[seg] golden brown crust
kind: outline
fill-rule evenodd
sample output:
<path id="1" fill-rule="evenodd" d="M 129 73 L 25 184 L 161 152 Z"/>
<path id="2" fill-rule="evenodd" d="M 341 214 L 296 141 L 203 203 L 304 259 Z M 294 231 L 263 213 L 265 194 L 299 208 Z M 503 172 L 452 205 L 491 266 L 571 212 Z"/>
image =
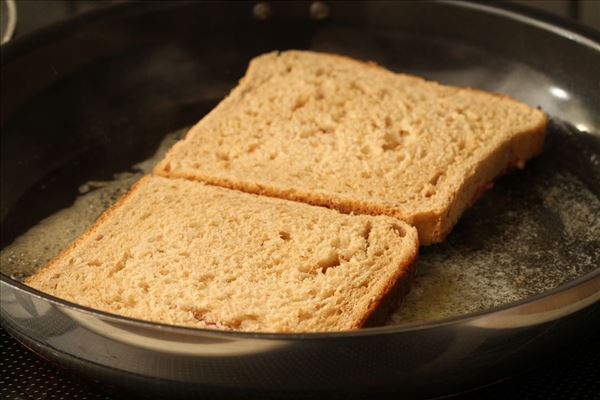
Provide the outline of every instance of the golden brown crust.
<path id="1" fill-rule="evenodd" d="M 59 254 L 52 259 L 43 267 L 38 270 L 34 275 L 27 277 L 24 281 L 25 284 L 35 286 L 35 283 L 41 279 L 45 275 L 51 272 L 53 268 L 64 258 L 83 242 L 86 238 L 90 236 L 121 207 L 143 181 L 150 178 L 148 176 L 144 176 L 132 185 L 128 192 L 119 198 L 116 202 L 100 215 L 93 225 L 92 225 L 81 235 Z"/>

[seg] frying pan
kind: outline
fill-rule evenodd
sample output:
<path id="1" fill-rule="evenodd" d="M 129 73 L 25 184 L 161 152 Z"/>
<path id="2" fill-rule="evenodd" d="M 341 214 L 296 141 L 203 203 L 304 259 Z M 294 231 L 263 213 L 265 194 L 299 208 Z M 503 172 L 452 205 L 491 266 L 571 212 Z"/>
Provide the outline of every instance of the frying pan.
<path id="1" fill-rule="evenodd" d="M 421 259 L 427 271 L 427 260 L 493 248 L 486 265 L 525 263 L 542 265 L 525 279 L 537 283 L 540 277 L 563 276 L 557 287 L 528 292 L 520 300 L 450 317 L 394 324 L 341 333 L 282 334 L 240 333 L 178 327 L 129 319 L 69 303 L 25 286 L 3 268 L 1 279 L 2 324 L 11 334 L 42 357 L 88 377 L 135 392 L 173 397 L 190 395 L 284 397 L 365 397 L 386 396 L 422 397 L 446 395 L 501 379 L 535 364 L 566 343 L 598 331 L 600 282 L 597 203 L 600 196 L 600 49 L 598 33 L 569 22 L 518 8 L 478 3 L 450 2 L 144 2 L 126 3 L 81 16 L 2 46 L 1 104 L 1 210 L 3 247 L 43 218 L 72 203 L 82 182 L 107 179 L 150 156 L 166 134 L 191 125 L 214 106 L 236 83 L 252 56 L 276 49 L 300 48 L 334 52 L 377 62 L 393 70 L 413 73 L 448 84 L 467 85 L 502 92 L 545 110 L 551 117 L 546 151 L 524 171 L 504 178 L 465 215 L 445 244 L 423 249 Z M 561 217 L 563 211 L 577 219 L 576 210 L 587 207 L 587 225 L 577 231 Z M 511 242 L 513 236 L 529 241 L 524 252 L 492 246 Z M 535 228 L 526 238 L 511 228 L 522 225 L 526 214 Z M 570 184 L 552 198 L 544 190 L 564 184 L 558 177 L 570 176 Z M 513 257 L 502 261 L 498 254 Z M 574 208 L 564 209 L 567 200 Z"/>

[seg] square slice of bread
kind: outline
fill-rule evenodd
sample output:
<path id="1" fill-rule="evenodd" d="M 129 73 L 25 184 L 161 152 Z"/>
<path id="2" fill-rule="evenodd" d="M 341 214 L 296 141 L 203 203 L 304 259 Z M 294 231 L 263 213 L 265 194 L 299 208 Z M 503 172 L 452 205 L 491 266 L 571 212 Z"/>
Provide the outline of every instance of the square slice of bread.
<path id="1" fill-rule="evenodd" d="M 416 77 L 393 73 L 383 68 L 340 56 L 301 51 L 272 52 L 253 59 L 241 83 L 210 113 L 191 129 L 184 140 L 176 144 L 154 171 L 159 175 L 193 179 L 244 191 L 332 207 L 344 212 L 387 215 L 399 218 L 417 227 L 422 245 L 442 241 L 465 210 L 494 178 L 514 167 L 523 167 L 525 161 L 542 151 L 547 117 L 544 113 L 505 96 L 471 89 L 445 86 Z"/>
<path id="2" fill-rule="evenodd" d="M 414 228 L 397 219 L 385 216 L 352 216 L 322 207 L 235 191 L 186 180 L 150 176 L 142 179 L 69 248 L 26 281 L 28 285 L 61 298 L 96 309 L 140 319 L 187 326 L 270 332 L 335 331 L 355 329 L 385 313 L 396 297 L 406 291 L 413 275 L 412 265 L 418 251 L 418 234 Z"/>

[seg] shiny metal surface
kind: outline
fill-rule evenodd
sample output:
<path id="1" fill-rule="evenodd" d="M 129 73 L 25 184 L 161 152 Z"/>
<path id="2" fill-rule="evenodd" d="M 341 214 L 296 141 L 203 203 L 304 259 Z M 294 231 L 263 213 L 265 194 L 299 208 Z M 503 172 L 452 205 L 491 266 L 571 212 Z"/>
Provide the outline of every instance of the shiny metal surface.
<path id="1" fill-rule="evenodd" d="M 20 39 L 2 48 L 2 128 L 1 211 L 3 244 L 48 213 L 72 200 L 71 188 L 91 177 L 86 172 L 102 166 L 93 176 L 108 175 L 147 157 L 164 133 L 197 120 L 199 108 L 207 110 L 233 86 L 252 56 L 271 49 L 304 48 L 342 53 L 443 82 L 504 92 L 533 105 L 541 105 L 554 119 L 566 121 L 567 146 L 575 142 L 569 161 L 587 177 L 581 179 L 596 196 L 600 196 L 598 140 L 600 133 L 600 115 L 598 34 L 564 23 L 558 28 L 555 23 L 480 4 L 435 2 L 328 2 L 330 18 L 314 21 L 309 12 L 311 2 L 271 3 L 272 17 L 257 22 L 250 3 L 170 3 L 127 4 L 73 21 L 33 37 Z M 452 393 L 510 375 L 555 352 L 558 346 L 596 329 L 600 316 L 600 272 L 598 268 L 556 289 L 499 308 L 439 321 L 374 328 L 340 334 L 250 334 L 181 328 L 137 321 L 90 310 L 49 297 L 0 274 L 2 323 L 13 335 L 44 357 L 83 374 L 133 390 L 170 396 L 195 394 L 315 397 L 330 394 L 369 398 L 383 394 L 425 397 Z M 27 193 L 41 180 L 63 182 L 52 193 L 64 193 L 64 199 L 49 194 L 24 203 Z M 57 172 L 74 160 L 67 177 Z M 211 14 L 211 20 L 200 27 L 196 22 Z M 28 72 L 29 81 L 18 79 L 22 70 Z"/>
<path id="2" fill-rule="evenodd" d="M 157 394 L 186 395 L 216 391 L 228 395 L 268 392 L 283 394 L 321 395 L 333 393 L 354 396 L 399 391 L 407 395 L 428 396 L 454 392 L 511 373 L 523 363 L 530 362 L 532 357 L 539 357 L 577 335 L 578 330 L 591 328 L 599 313 L 600 274 L 596 272 L 590 277 L 574 282 L 551 295 L 493 312 L 422 325 L 416 324 L 400 327 L 371 328 L 355 332 L 334 334 L 257 334 L 227 333 L 158 325 L 107 315 L 49 299 L 22 286 L 2 280 L 3 322 L 7 329 L 32 349 L 52 361 L 130 389 Z"/>
<path id="3" fill-rule="evenodd" d="M 17 9 L 16 4 L 14 0 L 0 0 L 0 7 L 1 11 L 0 16 L 0 44 L 4 44 L 8 42 L 12 37 L 15 31 L 16 26 L 17 22 Z"/>

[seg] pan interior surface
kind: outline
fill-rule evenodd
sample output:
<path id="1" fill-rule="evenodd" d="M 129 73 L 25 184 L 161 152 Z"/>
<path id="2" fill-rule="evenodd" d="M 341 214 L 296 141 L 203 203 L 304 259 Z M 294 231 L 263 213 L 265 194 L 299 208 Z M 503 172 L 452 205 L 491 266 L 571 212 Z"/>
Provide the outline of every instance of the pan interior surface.
<path id="1" fill-rule="evenodd" d="M 418 321 L 429 321 L 488 309 L 542 293 L 593 271 L 600 263 L 600 143 L 597 107 L 576 79 L 523 61 L 515 54 L 495 52 L 475 42 L 428 32 L 373 27 L 339 23 L 295 21 L 258 23 L 245 8 L 231 18 L 239 24 L 237 30 L 220 31 L 216 21 L 208 27 L 216 41 L 201 40 L 207 32 L 193 33 L 192 17 L 200 13 L 196 11 L 186 16 L 178 9 L 179 29 L 150 29 L 151 23 L 127 14 L 115 22 L 95 23 L 64 42 L 35 47 L 28 57 L 39 58 L 38 65 L 29 70 L 40 84 L 26 89 L 30 97 L 8 96 L 10 104 L 2 106 L 2 250 L 0 254 L 1 272 L 19 281 L 37 270 L 75 238 L 154 164 L 184 130 L 215 106 L 241 76 L 250 58 L 268 50 L 298 48 L 339 53 L 366 60 L 373 60 L 394 71 L 411 73 L 446 84 L 465 85 L 506 93 L 535 106 L 540 106 L 552 116 L 544 153 L 521 170 L 503 177 L 467 212 L 444 243 L 421 249 L 412 291 L 388 323 L 394 325 Z M 84 53 L 70 64 L 60 58 L 94 38 L 103 37 L 95 54 Z M 27 61 L 16 56 L 3 66 L 3 84 L 17 77 L 18 67 Z M 48 48 L 59 54 L 48 62 Z M 385 9 L 374 8 L 372 14 L 385 14 Z M 177 9 L 165 8 L 164 14 L 175 13 Z"/>

